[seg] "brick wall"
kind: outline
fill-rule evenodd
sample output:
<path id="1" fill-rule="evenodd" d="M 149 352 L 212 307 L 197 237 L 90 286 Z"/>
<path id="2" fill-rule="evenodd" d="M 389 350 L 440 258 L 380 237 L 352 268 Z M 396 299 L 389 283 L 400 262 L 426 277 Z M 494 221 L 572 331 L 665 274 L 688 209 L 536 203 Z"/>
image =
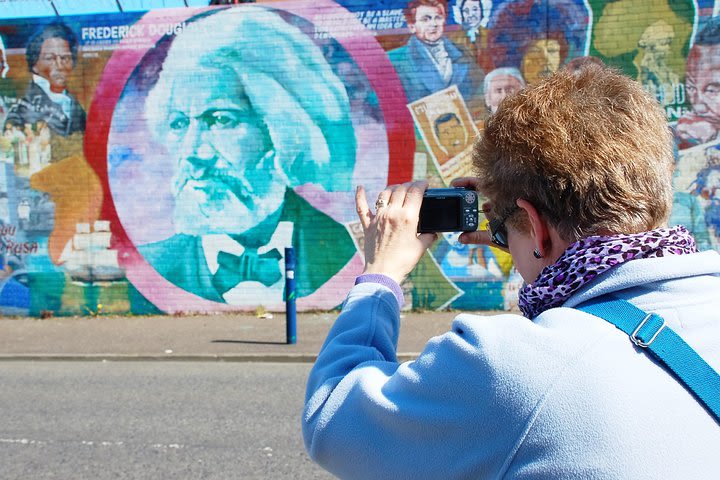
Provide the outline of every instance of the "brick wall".
<path id="1" fill-rule="evenodd" d="M 296 276 L 299 309 L 332 309 L 339 305 L 362 267 L 362 231 L 355 217 L 354 186 L 364 185 L 371 200 L 388 184 L 426 178 L 434 188 L 446 186 L 453 177 L 470 173 L 470 144 L 503 96 L 582 57 L 599 59 L 643 83 L 662 103 L 678 140 L 677 196 L 672 221 L 689 227 L 702 249 L 718 249 L 720 234 L 720 163 L 716 145 L 720 122 L 720 103 L 712 77 L 717 33 L 711 2 L 625 1 L 509 1 L 451 2 L 448 7 L 419 6 L 410 29 L 403 11 L 407 2 L 320 2 L 275 2 L 224 7 L 165 9 L 143 12 L 0 20 L 6 70 L 0 81 L 3 133 L 0 143 L 0 311 L 4 314 L 88 314 L 283 309 L 285 247 L 294 246 L 298 259 Z M 513 307 L 521 281 L 507 255 L 489 247 L 470 249 L 448 233 L 434 245 L 404 285 L 408 308 L 502 309 Z M 421 41 L 443 43 L 433 61 Z"/>

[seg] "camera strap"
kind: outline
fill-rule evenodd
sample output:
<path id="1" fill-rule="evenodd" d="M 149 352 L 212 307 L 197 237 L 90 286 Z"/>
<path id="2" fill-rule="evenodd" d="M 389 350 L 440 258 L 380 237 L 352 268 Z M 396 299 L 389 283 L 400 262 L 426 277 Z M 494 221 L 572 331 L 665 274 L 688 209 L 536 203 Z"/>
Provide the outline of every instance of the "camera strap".
<path id="1" fill-rule="evenodd" d="M 578 309 L 608 321 L 627 334 L 636 346 L 646 352 L 667 369 L 671 371 L 675 376 L 715 418 L 720 424 L 720 376 L 699 354 L 668 326 L 663 318 L 653 313 L 647 313 L 624 300 L 615 298 L 611 299 L 597 299 L 583 303 Z"/>

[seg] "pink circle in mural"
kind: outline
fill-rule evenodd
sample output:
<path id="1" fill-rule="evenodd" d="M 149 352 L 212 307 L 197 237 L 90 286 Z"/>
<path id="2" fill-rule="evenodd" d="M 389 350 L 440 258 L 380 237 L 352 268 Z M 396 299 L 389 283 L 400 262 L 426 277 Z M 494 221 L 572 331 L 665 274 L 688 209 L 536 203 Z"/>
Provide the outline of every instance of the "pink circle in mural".
<path id="1" fill-rule="evenodd" d="M 226 304 L 221 300 L 190 293 L 149 261 L 144 245 L 152 245 L 172 237 L 181 221 L 173 217 L 174 195 L 172 183 L 175 161 L 168 145 L 155 138 L 145 110 L 146 98 L 162 71 L 169 44 L 197 19 L 217 14 L 226 9 L 205 8 L 201 9 L 162 10 L 150 12 L 134 25 L 145 33 L 141 43 L 137 38 L 126 38 L 114 52 L 106 67 L 90 109 L 85 149 L 88 159 L 100 176 L 106 193 L 102 217 L 113 220 L 113 231 L 122 264 L 130 281 L 146 299 L 165 312 L 234 310 L 251 304 L 245 303 Z M 298 29 L 314 29 L 315 44 L 333 67 L 333 74 L 342 79 L 347 93 L 356 143 L 352 182 L 381 186 L 411 179 L 413 147 L 414 141 L 412 121 L 406 108 L 403 90 L 387 57 L 374 38 L 351 13 L 331 2 L 316 2 L 312 8 L 295 3 L 278 3 L 262 8 Z M 354 215 L 351 192 L 316 186 L 329 180 L 321 172 L 316 180 L 294 188 L 302 199 L 340 224 L 350 221 L 349 213 Z M 332 308 L 338 304 L 363 264 L 358 255 L 352 254 L 330 279 L 298 303 L 300 308 Z M 327 132 L 331 127 L 324 123 L 329 113 L 313 113 L 310 117 Z M 215 117 L 198 117 L 215 128 L 227 119 L 214 112 Z M 284 138 L 269 128 L 273 142 L 283 144 Z M 185 118 L 172 123 L 171 129 L 184 128 Z M 271 112 L 271 107 L 256 106 L 256 110 Z M 255 95 L 250 87 L 245 89 L 247 97 Z M 263 99 L 253 99 L 257 106 Z M 272 125 L 266 116 L 264 122 Z"/>

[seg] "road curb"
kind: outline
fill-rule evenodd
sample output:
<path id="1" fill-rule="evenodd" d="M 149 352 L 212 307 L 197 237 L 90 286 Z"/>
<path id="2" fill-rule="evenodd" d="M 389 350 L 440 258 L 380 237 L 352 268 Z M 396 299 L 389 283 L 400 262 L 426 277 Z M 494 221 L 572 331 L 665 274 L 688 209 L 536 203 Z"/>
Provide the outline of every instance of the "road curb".
<path id="1" fill-rule="evenodd" d="M 135 361 L 139 362 L 144 361 L 148 362 L 157 361 L 195 362 L 225 362 L 266 363 L 314 363 L 317 358 L 317 354 L 191 354 L 187 355 L 177 354 L 48 354 L 0 354 L 0 362 L 29 361 L 83 361 L 92 362 L 96 361 L 117 362 Z M 415 359 L 419 353 L 399 353 L 397 359 L 401 362 Z"/>

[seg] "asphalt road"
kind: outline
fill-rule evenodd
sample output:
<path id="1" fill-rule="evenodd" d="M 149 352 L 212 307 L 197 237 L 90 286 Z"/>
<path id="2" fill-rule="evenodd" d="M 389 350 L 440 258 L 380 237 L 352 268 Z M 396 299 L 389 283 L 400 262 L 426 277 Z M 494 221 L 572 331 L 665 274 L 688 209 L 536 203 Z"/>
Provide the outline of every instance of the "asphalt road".
<path id="1" fill-rule="evenodd" d="M 305 381 L 311 365 L 299 364 L 196 362 L 18 362 L 0 362 L 0 478 L 5 480 L 20 479 L 133 479 L 280 479 L 328 479 L 333 477 L 312 463 L 303 449 L 300 421 Z"/>

